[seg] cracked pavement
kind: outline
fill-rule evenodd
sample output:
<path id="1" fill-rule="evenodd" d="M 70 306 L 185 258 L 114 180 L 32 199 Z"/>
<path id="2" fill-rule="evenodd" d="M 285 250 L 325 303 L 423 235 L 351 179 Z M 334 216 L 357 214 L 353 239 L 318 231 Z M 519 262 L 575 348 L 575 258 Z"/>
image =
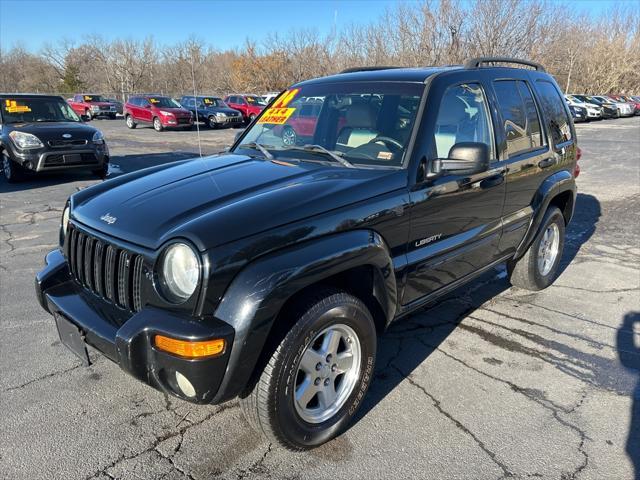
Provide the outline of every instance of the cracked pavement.
<path id="1" fill-rule="evenodd" d="M 510 287 L 501 266 L 416 314 L 393 325 L 380 341 L 375 379 L 355 423 L 344 435 L 314 451 L 296 454 L 270 444 L 249 428 L 235 401 L 217 406 L 195 406 L 144 386 L 99 355 L 92 367 L 84 367 L 60 344 L 52 318 L 39 308 L 33 292 L 33 276 L 41 267 L 45 253 L 56 246 L 62 206 L 71 192 L 97 182 L 89 174 L 77 173 L 35 178 L 13 187 L 0 178 L 0 460 L 0 479 L 236 479 L 377 478 L 490 479 L 520 478 L 621 480 L 640 477 L 640 322 L 640 117 L 577 125 L 578 139 L 583 155 L 576 214 L 568 229 L 562 274 L 553 286 L 536 294 Z M 92 123 L 105 132 L 113 157 L 112 175 L 195 155 L 198 150 L 195 132 L 155 132 L 150 129 L 127 130 L 121 121 L 97 120 Z M 212 153 L 231 143 L 235 130 L 202 131 L 202 152 Z"/>

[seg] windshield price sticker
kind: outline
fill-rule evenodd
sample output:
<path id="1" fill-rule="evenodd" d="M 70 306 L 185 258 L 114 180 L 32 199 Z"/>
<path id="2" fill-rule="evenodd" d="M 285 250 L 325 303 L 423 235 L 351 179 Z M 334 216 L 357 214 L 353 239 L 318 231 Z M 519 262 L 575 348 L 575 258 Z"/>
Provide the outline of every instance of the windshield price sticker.
<path id="1" fill-rule="evenodd" d="M 91 96 L 84 96 L 84 100 L 88 102 L 91 102 L 92 98 Z"/>
<path id="2" fill-rule="evenodd" d="M 271 107 L 267 109 L 257 123 L 263 123 L 279 125 L 284 124 L 296 109 L 294 108 L 287 108 L 287 106 L 295 97 L 299 93 L 300 89 L 294 89 L 285 92 L 275 101 Z"/>
<path id="3" fill-rule="evenodd" d="M 31 112 L 31 108 L 26 105 L 18 105 L 16 101 L 14 100 L 5 100 L 5 110 L 9 113 L 20 113 Z"/>
<path id="4" fill-rule="evenodd" d="M 149 98 L 149 101 L 154 104 L 159 103 L 159 100 L 158 100 L 154 98 Z"/>
<path id="5" fill-rule="evenodd" d="M 205 98 L 204 101 L 205 104 L 211 104 L 213 103 L 211 99 L 207 98 Z"/>

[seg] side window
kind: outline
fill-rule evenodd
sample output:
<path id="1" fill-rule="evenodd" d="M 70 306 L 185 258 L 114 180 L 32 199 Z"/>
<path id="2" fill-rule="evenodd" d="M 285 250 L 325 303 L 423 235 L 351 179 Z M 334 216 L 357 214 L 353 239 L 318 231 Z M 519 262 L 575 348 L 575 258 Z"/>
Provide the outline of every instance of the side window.
<path id="1" fill-rule="evenodd" d="M 531 149 L 531 141 L 527 132 L 527 118 L 524 103 L 518 88 L 518 81 L 504 80 L 506 81 L 495 81 L 493 84 L 497 99 L 504 123 L 504 129 L 506 137 L 508 155 L 511 157 L 521 152 Z"/>
<path id="2" fill-rule="evenodd" d="M 491 154 L 491 158 L 496 158 L 493 154 L 493 144 L 490 119 L 484 94 L 481 86 L 475 82 L 449 87 L 445 92 L 441 101 L 434 133 L 437 158 L 447 158 L 451 147 L 457 143 L 464 142 L 481 142 L 488 144 Z"/>
<path id="3" fill-rule="evenodd" d="M 128 102 L 130 105 L 137 106 L 138 104 L 138 98 L 136 97 L 130 97 L 128 100 Z"/>
<path id="4" fill-rule="evenodd" d="M 228 98 L 228 102 L 230 103 L 237 104 L 236 97 L 234 96 L 232 96 Z"/>
<path id="5" fill-rule="evenodd" d="M 82 102 L 82 96 L 80 95 L 75 95 L 74 97 L 74 101 L 77 102 Z"/>
<path id="6" fill-rule="evenodd" d="M 572 139 L 569 117 L 559 93 L 555 87 L 551 82 L 542 80 L 536 82 L 537 89 L 540 97 L 540 102 L 545 119 L 554 147 Z"/>
<path id="7" fill-rule="evenodd" d="M 524 103 L 527 121 L 527 133 L 530 139 L 532 148 L 537 148 L 542 146 L 542 138 L 539 118 L 534 98 L 528 85 L 528 84 L 522 81 L 517 81 L 518 89 L 522 98 Z"/>

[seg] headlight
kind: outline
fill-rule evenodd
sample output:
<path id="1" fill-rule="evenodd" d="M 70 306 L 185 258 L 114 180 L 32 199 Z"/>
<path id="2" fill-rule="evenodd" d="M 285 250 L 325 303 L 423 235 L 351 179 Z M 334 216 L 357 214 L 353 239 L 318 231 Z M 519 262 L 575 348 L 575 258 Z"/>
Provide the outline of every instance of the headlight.
<path id="1" fill-rule="evenodd" d="M 173 113 L 165 111 L 160 110 L 162 111 L 158 112 L 162 115 L 167 116 L 173 116 Z"/>
<path id="2" fill-rule="evenodd" d="M 174 243 L 167 248 L 162 257 L 162 261 L 160 274 L 161 282 L 165 294 L 171 302 L 182 303 L 192 296 L 198 284 L 200 272 L 200 267 L 198 255 L 186 243 Z"/>
<path id="3" fill-rule="evenodd" d="M 70 207 L 68 203 L 64 208 L 61 221 L 61 227 L 60 244 L 62 245 L 67 234 L 68 224 L 69 223 Z"/>
<path id="4" fill-rule="evenodd" d="M 99 111 L 100 107 L 96 105 L 93 105 L 89 108 L 93 111 Z"/>
<path id="5" fill-rule="evenodd" d="M 223 112 L 216 112 L 216 114 L 215 114 L 217 117 L 226 118 L 227 115 Z"/>
<path id="6" fill-rule="evenodd" d="M 92 140 L 94 144 L 103 144 L 105 143 L 103 134 L 99 131 L 96 131 L 93 136 Z"/>
<path id="7" fill-rule="evenodd" d="M 44 146 L 40 139 L 34 135 L 27 133 L 14 130 L 9 133 L 10 138 L 11 138 L 15 145 L 21 149 L 27 149 L 40 148 Z"/>

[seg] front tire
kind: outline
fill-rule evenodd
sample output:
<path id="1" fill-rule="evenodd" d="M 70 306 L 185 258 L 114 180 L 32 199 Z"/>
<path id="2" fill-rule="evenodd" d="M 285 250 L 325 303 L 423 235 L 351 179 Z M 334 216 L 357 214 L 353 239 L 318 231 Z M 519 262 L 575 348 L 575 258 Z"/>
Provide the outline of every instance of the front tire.
<path id="1" fill-rule="evenodd" d="M 214 116 L 209 116 L 207 120 L 207 124 L 210 129 L 216 129 L 218 126 L 218 124 L 217 124 Z"/>
<path id="2" fill-rule="evenodd" d="M 162 123 L 159 118 L 160 117 L 155 117 L 153 120 L 153 127 L 157 132 L 161 132 L 163 131 L 163 127 Z"/>
<path id="3" fill-rule="evenodd" d="M 530 247 L 520 259 L 508 262 L 507 269 L 510 281 L 515 286 L 532 291 L 538 291 L 546 288 L 554 282 L 558 275 L 558 271 L 563 252 L 565 240 L 565 221 L 561 211 L 556 207 L 550 207 L 545 214 L 539 231 Z"/>
<path id="4" fill-rule="evenodd" d="M 24 179 L 24 172 L 21 166 L 12 160 L 6 153 L 2 153 L 2 165 L 4 176 L 8 183 L 17 183 Z"/>
<path id="5" fill-rule="evenodd" d="M 282 137 L 282 143 L 287 146 L 295 146 L 297 141 L 297 135 L 294 129 L 290 126 L 285 126 L 282 132 L 281 139 Z"/>
<path id="6" fill-rule="evenodd" d="M 132 116 L 129 113 L 127 116 L 126 114 L 125 122 L 128 128 L 131 129 L 135 129 L 137 125 L 134 121 Z"/>
<path id="7" fill-rule="evenodd" d="M 316 447 L 332 439 L 345 430 L 360 406 L 372 378 L 376 352 L 376 331 L 373 319 L 365 304 L 352 295 L 336 290 L 324 290 L 315 295 L 304 298 L 292 315 L 299 320 L 290 328 L 269 359 L 263 371 L 248 393 L 240 401 L 244 415 L 252 427 L 263 434 L 270 440 L 292 450 L 304 450 Z"/>
<path id="8" fill-rule="evenodd" d="M 108 174 L 109 164 L 106 160 L 101 167 L 102 168 L 92 170 L 92 173 L 101 179 L 105 179 L 106 178 Z"/>

